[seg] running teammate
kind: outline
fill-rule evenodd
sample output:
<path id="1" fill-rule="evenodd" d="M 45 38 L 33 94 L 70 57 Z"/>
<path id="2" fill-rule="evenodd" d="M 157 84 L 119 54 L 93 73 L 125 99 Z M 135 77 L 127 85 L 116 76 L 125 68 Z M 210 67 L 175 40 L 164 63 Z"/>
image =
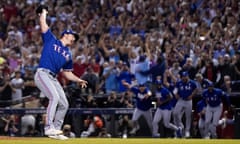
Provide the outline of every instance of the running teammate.
<path id="1" fill-rule="evenodd" d="M 175 131 L 176 132 L 178 137 L 182 137 L 181 130 L 181 128 L 179 128 L 175 125 L 170 122 L 171 116 L 172 105 L 171 103 L 172 95 L 168 89 L 164 87 L 161 80 L 159 80 L 155 82 L 156 84 L 157 85 L 155 94 L 157 99 L 157 103 L 158 107 L 156 112 L 155 113 L 153 121 L 153 131 L 152 133 L 153 137 L 160 137 L 160 135 L 158 132 L 158 128 L 159 128 L 158 124 L 161 119 L 163 119 L 163 123 L 166 128 L 169 128 Z"/>
<path id="2" fill-rule="evenodd" d="M 137 86 L 132 87 L 131 85 L 126 82 L 123 82 L 123 83 L 126 87 L 130 88 L 131 91 L 135 94 L 136 102 L 136 107 L 133 114 L 132 119 L 133 124 L 133 128 L 130 133 L 131 134 L 135 134 L 140 127 L 137 121 L 140 117 L 141 116 L 143 115 L 146 120 L 149 127 L 152 132 L 152 118 L 151 105 L 152 99 L 151 101 L 152 92 L 144 85 L 146 84 L 140 84 Z"/>
<path id="3" fill-rule="evenodd" d="M 202 95 L 204 100 L 205 100 L 207 105 L 206 109 L 206 113 L 205 118 L 206 116 L 205 127 L 206 127 L 205 132 L 205 137 L 206 137 L 210 136 L 207 134 L 210 132 L 212 138 L 217 138 L 216 128 L 219 122 L 220 117 L 222 113 L 223 107 L 222 100 L 224 97 L 226 101 L 228 106 L 230 106 L 230 103 L 228 95 L 223 91 L 221 89 L 215 88 L 213 83 L 209 83 L 208 88 L 204 90 Z"/>
<path id="4" fill-rule="evenodd" d="M 176 83 L 176 86 L 174 90 L 174 93 L 177 100 L 177 102 L 173 112 L 174 118 L 177 126 L 180 127 L 182 126 L 181 121 L 183 113 L 184 111 L 185 115 L 185 137 L 188 138 L 190 137 L 190 132 L 192 116 L 192 99 L 195 95 L 197 91 L 196 87 L 197 87 L 195 82 L 189 78 L 188 72 L 184 71 L 181 74 L 181 80 Z"/>

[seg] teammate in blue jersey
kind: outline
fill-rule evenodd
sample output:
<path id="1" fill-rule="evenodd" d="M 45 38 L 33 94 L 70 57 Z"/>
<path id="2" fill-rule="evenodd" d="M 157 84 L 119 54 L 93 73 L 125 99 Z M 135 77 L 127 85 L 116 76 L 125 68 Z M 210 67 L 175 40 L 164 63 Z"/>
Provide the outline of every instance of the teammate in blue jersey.
<path id="1" fill-rule="evenodd" d="M 39 65 L 34 78 L 36 85 L 41 91 L 44 95 L 48 97 L 49 102 L 46 113 L 45 135 L 50 136 L 48 137 L 63 140 L 68 138 L 60 134 L 63 132 L 61 130 L 65 115 L 68 109 L 69 105 L 63 89 L 55 76 L 61 71 L 63 71 L 64 76 L 69 80 L 79 83 L 80 87 L 81 86 L 86 88 L 87 82 L 79 78 L 72 73 L 73 65 L 72 59 L 72 55 L 69 48 L 73 43 L 77 41 L 78 35 L 71 30 L 66 30 L 61 34 L 61 38 L 59 39 L 56 38 L 51 31 L 46 21 L 47 14 L 48 12 L 46 8 L 42 8 L 40 13 L 38 13 L 39 17 L 40 27 L 42 35 L 43 47 L 40 60 Z"/>
<path id="2" fill-rule="evenodd" d="M 166 128 L 169 128 L 175 131 L 178 137 L 181 137 L 181 128 L 179 128 L 175 125 L 171 123 L 170 124 L 171 114 L 172 106 L 171 101 L 172 97 L 173 97 L 171 93 L 168 89 L 164 87 L 161 80 L 159 80 L 155 82 L 157 86 L 156 85 L 156 90 L 155 95 L 157 99 L 157 103 L 158 107 L 156 112 L 155 113 L 152 125 L 153 125 L 153 131 L 152 133 L 153 137 L 160 137 L 160 135 L 158 132 L 158 128 L 159 128 L 158 124 L 161 119 L 163 119 L 163 123 Z"/>
<path id="3" fill-rule="evenodd" d="M 225 99 L 227 103 L 228 106 L 230 106 L 230 103 L 228 95 L 223 91 L 221 89 L 215 88 L 213 83 L 209 83 L 208 88 L 204 90 L 202 95 L 204 100 L 205 100 L 207 105 L 206 109 L 206 113 L 205 118 L 206 118 L 205 123 L 205 128 L 206 126 L 205 132 L 205 136 L 208 137 L 208 133 L 210 132 L 212 138 L 217 138 L 216 128 L 219 122 L 219 120 L 221 116 L 223 108 L 223 104 L 222 103 L 223 99 Z"/>
<path id="4" fill-rule="evenodd" d="M 135 95 L 136 103 L 136 107 L 133 113 L 132 120 L 133 124 L 133 128 L 130 133 L 131 134 L 135 134 L 140 127 L 137 121 L 140 117 L 140 116 L 144 116 L 151 131 L 152 131 L 152 114 L 151 110 L 152 102 L 152 98 L 151 100 L 152 92 L 144 85 L 146 84 L 140 84 L 137 86 L 132 87 L 129 83 L 125 82 L 122 83 L 131 90 Z"/>
<path id="5" fill-rule="evenodd" d="M 163 85 L 170 91 L 173 96 L 172 100 L 171 101 L 172 107 L 174 108 L 177 102 L 177 100 L 173 92 L 175 88 L 175 85 L 177 81 L 177 77 L 172 73 L 171 73 L 169 69 L 166 69 L 164 73 L 163 81 Z"/>
<path id="6" fill-rule="evenodd" d="M 205 136 L 205 127 L 206 129 L 205 122 L 205 118 L 206 108 L 206 104 L 205 100 L 201 100 L 197 102 L 196 108 L 196 112 L 197 112 L 199 117 L 198 122 L 198 126 L 201 137 L 204 138 Z"/>
<path id="7" fill-rule="evenodd" d="M 189 78 L 188 72 L 187 71 L 183 71 L 181 74 L 181 80 L 178 81 L 174 90 L 174 94 L 177 100 L 177 102 L 173 112 L 174 120 L 176 124 L 178 127 L 182 127 L 182 123 L 181 121 L 183 113 L 184 111 L 185 115 L 185 136 L 186 138 L 190 137 L 190 132 L 192 116 L 192 99 L 196 94 L 197 90 L 196 87 L 197 87 L 195 82 Z"/>

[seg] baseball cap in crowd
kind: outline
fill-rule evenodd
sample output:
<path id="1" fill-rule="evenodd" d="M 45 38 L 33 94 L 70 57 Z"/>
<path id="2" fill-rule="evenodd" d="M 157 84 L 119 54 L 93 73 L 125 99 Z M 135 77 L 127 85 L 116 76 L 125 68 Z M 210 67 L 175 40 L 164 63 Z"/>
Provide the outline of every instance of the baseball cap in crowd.
<path id="1" fill-rule="evenodd" d="M 185 77 L 189 75 L 187 71 L 183 71 L 181 74 L 182 77 Z"/>
<path id="2" fill-rule="evenodd" d="M 7 61 L 2 57 L 0 57 L 0 65 L 1 65 Z"/>
<path id="3" fill-rule="evenodd" d="M 61 38 L 64 34 L 70 34 L 74 35 L 75 39 L 75 42 L 79 39 L 79 35 L 75 32 L 69 29 L 64 30 L 61 34 Z"/>

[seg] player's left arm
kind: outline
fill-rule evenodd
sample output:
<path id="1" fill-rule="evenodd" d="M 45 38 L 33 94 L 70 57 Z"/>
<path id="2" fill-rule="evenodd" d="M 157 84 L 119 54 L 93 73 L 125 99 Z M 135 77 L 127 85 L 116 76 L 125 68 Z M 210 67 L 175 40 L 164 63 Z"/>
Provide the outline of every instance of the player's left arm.
<path id="1" fill-rule="evenodd" d="M 194 99 L 193 98 L 197 93 L 197 89 L 195 88 L 192 93 L 188 98 L 188 100 Z"/>
<path id="2" fill-rule="evenodd" d="M 42 8 L 41 13 L 38 13 L 39 17 L 40 28 L 42 33 L 48 32 L 46 31 L 50 28 L 49 27 L 47 23 L 47 19 L 46 21 L 48 12 L 47 8 L 43 7 L 42 6 L 41 10 Z"/>
<path id="3" fill-rule="evenodd" d="M 83 80 L 79 78 L 70 71 L 63 71 L 63 74 L 68 80 L 76 82 L 80 84 L 82 88 L 83 88 L 87 87 L 87 81 Z"/>

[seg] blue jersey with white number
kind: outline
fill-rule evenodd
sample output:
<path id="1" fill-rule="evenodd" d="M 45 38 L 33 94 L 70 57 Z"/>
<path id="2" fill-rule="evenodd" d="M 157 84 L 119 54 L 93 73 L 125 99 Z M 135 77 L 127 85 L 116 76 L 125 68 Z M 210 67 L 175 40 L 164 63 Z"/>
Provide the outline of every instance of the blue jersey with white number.
<path id="1" fill-rule="evenodd" d="M 208 105 L 212 107 L 216 107 L 220 105 L 222 102 L 222 98 L 226 97 L 226 96 L 225 92 L 220 89 L 216 88 L 215 88 L 211 91 L 210 91 L 207 89 L 204 90 L 202 95 L 204 99 L 205 99 Z"/>
<path id="2" fill-rule="evenodd" d="M 135 95 L 136 97 L 136 107 L 141 110 L 146 111 L 150 109 L 151 107 L 151 101 L 152 103 L 151 99 L 151 96 L 147 98 L 144 98 L 144 94 L 145 95 L 149 92 L 151 91 L 147 88 L 142 92 L 136 87 L 132 87 L 131 90 Z"/>
<path id="3" fill-rule="evenodd" d="M 68 70 L 72 70 L 73 66 L 72 57 L 72 55 L 68 47 L 63 46 L 63 45 L 60 40 L 57 39 L 53 34 L 50 29 L 45 33 L 42 33 L 43 45 L 44 43 L 39 64 L 39 68 L 44 68 L 48 69 L 54 73 L 56 74 L 62 69 Z"/>
<path id="4" fill-rule="evenodd" d="M 195 82 L 192 80 L 187 81 L 189 82 L 178 81 L 176 84 L 177 92 L 181 99 L 182 98 L 183 100 L 187 100 L 188 98 L 193 92 L 197 87 Z"/>
<path id="5" fill-rule="evenodd" d="M 171 93 L 167 88 L 163 87 L 161 89 L 157 89 L 156 91 L 156 95 L 155 93 L 157 99 L 160 99 L 160 101 L 165 101 L 170 95 L 171 97 Z M 171 104 L 171 100 L 163 104 L 158 107 L 159 108 L 165 110 L 163 109 L 171 110 L 172 106 Z"/>

